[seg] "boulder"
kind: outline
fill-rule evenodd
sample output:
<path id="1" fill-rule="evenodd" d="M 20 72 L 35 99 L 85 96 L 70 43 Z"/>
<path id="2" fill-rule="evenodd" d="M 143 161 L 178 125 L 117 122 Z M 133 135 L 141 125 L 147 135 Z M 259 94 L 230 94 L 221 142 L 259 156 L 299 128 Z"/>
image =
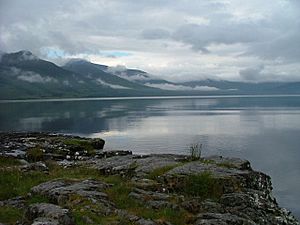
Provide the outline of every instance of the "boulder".
<path id="1" fill-rule="evenodd" d="M 74 224 L 73 220 L 70 215 L 68 209 L 61 208 L 60 206 L 52 204 L 46 203 L 36 203 L 38 204 L 33 204 L 29 206 L 25 213 L 25 223 L 28 224 L 35 224 L 35 225 L 40 224 L 57 225 L 55 224 L 66 225 L 72 225 Z"/>

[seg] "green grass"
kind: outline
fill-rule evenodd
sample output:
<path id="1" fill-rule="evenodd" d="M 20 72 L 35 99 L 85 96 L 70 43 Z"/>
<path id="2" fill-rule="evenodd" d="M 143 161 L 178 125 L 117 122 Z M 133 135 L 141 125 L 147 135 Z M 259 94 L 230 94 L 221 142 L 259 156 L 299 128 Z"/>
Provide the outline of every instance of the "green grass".
<path id="1" fill-rule="evenodd" d="M 113 186 L 106 191 L 111 201 L 115 204 L 117 208 L 124 209 L 135 215 L 148 219 L 166 221 L 168 221 L 175 225 L 180 225 L 185 224 L 185 218 L 187 218 L 185 211 L 177 210 L 169 208 L 164 208 L 157 210 L 151 209 L 153 208 L 146 207 L 144 203 L 130 197 L 129 198 L 129 193 L 133 190 L 133 186 L 129 179 L 124 178 L 119 176 L 110 176 L 105 178 L 106 182 L 113 184 Z"/>
<path id="2" fill-rule="evenodd" d="M 217 183 L 217 179 L 213 178 L 212 174 L 209 172 L 205 172 L 195 175 L 191 175 L 185 178 L 183 183 L 182 186 L 179 191 L 189 196 L 194 196 L 201 197 L 204 199 L 208 198 L 217 199 L 221 196 L 222 192 L 220 185 Z"/>
<path id="3" fill-rule="evenodd" d="M 87 140 L 78 139 L 74 138 L 70 139 L 63 140 L 63 143 L 68 146 L 71 147 L 71 151 L 72 149 L 76 150 L 74 151 L 81 150 L 87 151 L 87 154 L 92 155 L 94 155 L 96 152 L 94 148 L 91 143 Z"/>
<path id="4" fill-rule="evenodd" d="M 217 163 L 216 165 L 220 167 L 229 168 L 227 169 L 235 168 L 237 167 L 233 164 L 229 162 L 224 162 L 222 163 Z"/>
<path id="5" fill-rule="evenodd" d="M 42 161 L 44 157 L 44 153 L 42 149 L 39 147 L 35 147 L 30 149 L 29 149 L 26 154 L 27 156 L 28 161 L 33 162 Z"/>
<path id="6" fill-rule="evenodd" d="M 23 196 L 29 192 L 32 187 L 44 182 L 54 179 L 58 178 L 73 179 L 101 179 L 102 177 L 97 170 L 80 167 L 70 168 L 65 169 L 59 166 L 54 163 L 48 163 L 49 169 L 49 174 L 44 173 L 35 171 L 24 173 L 17 169 L 4 169 L 0 170 L 0 200 L 8 199 L 14 197 L 19 196 Z"/>
<path id="7" fill-rule="evenodd" d="M 41 195 L 36 194 L 32 196 L 27 200 L 27 203 L 28 205 L 36 203 L 50 203 L 50 200 L 45 196 L 43 196 Z"/>
<path id="8" fill-rule="evenodd" d="M 169 165 L 155 169 L 149 173 L 146 177 L 146 178 L 154 180 L 158 178 L 160 176 L 161 176 L 169 171 L 174 168 L 180 166 L 180 164 L 171 164 L 173 165 Z"/>
<path id="9" fill-rule="evenodd" d="M 49 174 L 47 174 L 40 172 L 33 172 L 23 173 L 17 169 L 4 169 L 0 170 L 0 200 L 2 200 L 18 196 L 26 196 L 32 187 L 44 182 L 57 178 L 70 179 L 77 179 L 81 180 L 90 178 L 104 181 L 114 185 L 105 191 L 108 195 L 111 201 L 115 204 L 117 208 L 124 209 L 135 215 L 148 219 L 164 221 L 168 221 L 175 225 L 186 224 L 187 213 L 184 211 L 167 208 L 156 210 L 149 208 L 142 202 L 140 202 L 128 196 L 134 187 L 130 179 L 130 178 L 118 176 L 102 176 L 97 170 L 80 167 L 69 168 L 65 169 L 52 162 L 48 162 Z M 77 225 L 87 224 L 87 220 L 91 220 L 95 224 L 111 224 L 115 221 L 125 225 L 130 224 L 129 222 L 121 218 L 116 215 L 106 216 L 96 213 L 101 211 L 101 206 L 94 204 L 88 200 L 73 196 L 75 197 L 68 200 L 68 203 Z M 2 208 L 0 210 L 0 222 L 8 224 L 14 224 L 22 215 L 21 211 L 11 208 Z M 38 195 L 34 195 L 27 199 L 27 204 L 46 202 L 50 202 L 46 197 Z M 162 174 L 175 167 L 176 165 L 160 168 L 154 171 L 150 176 L 154 178 Z"/>
<path id="10" fill-rule="evenodd" d="M 15 166 L 21 165 L 20 161 L 17 159 L 9 157 L 0 156 L 0 168 L 4 167 Z"/>
<path id="11" fill-rule="evenodd" d="M 40 172 L 36 172 L 22 173 L 21 171 L 17 170 L 0 170 L 0 200 L 2 200 L 14 197 L 21 195 L 25 195 L 31 188 L 32 187 L 48 180 L 48 176 Z"/>
<path id="12" fill-rule="evenodd" d="M 17 221 L 21 220 L 23 215 L 23 211 L 22 210 L 11 207 L 6 206 L 2 206 L 1 208 L 0 206 L 0 223 L 3 223 L 8 225 L 12 225 L 16 224 Z"/>

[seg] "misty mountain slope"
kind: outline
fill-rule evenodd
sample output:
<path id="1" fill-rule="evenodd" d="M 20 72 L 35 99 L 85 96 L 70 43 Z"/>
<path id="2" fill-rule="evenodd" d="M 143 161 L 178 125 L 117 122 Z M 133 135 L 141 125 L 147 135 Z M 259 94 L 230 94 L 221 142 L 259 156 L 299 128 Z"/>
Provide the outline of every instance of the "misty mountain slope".
<path id="1" fill-rule="evenodd" d="M 93 82 L 97 83 L 117 89 L 127 89 L 144 90 L 148 90 L 150 91 L 154 89 L 146 86 L 132 82 L 129 81 L 113 74 L 111 74 L 104 71 L 106 70 L 105 66 L 92 63 L 87 61 L 81 60 L 75 60 L 77 61 L 72 60 L 62 67 L 64 68 L 64 69 L 81 74 L 83 78 L 84 77 L 93 80 Z"/>
<path id="2" fill-rule="evenodd" d="M 226 90 L 231 91 L 238 94 L 242 93 L 243 94 L 264 94 L 262 93 L 270 94 L 275 93 L 280 94 L 281 90 L 285 90 L 285 92 L 289 92 L 291 91 L 290 87 L 291 87 L 293 83 L 275 82 L 265 82 L 259 83 L 241 82 L 232 81 L 220 80 L 214 80 L 209 79 L 205 80 L 184 82 L 180 84 L 191 87 L 202 86 L 206 86 L 218 88 L 220 90 Z M 300 88 L 297 90 L 294 88 L 296 92 L 300 93 Z"/>
<path id="3" fill-rule="evenodd" d="M 146 86 L 134 83 L 114 75 L 103 72 L 105 66 L 97 65 L 88 62 L 67 64 L 64 68 L 60 67 L 51 62 L 43 60 L 38 58 L 28 51 L 21 51 L 15 53 L 7 54 L 3 54 L 0 63 L 0 98 L 5 99 L 47 98 L 74 97 L 97 97 L 120 96 L 128 96 L 151 95 L 156 90 L 160 93 L 159 89 L 150 88 Z"/>
<path id="4" fill-rule="evenodd" d="M 175 83 L 168 81 L 164 79 L 159 78 L 148 73 L 144 71 L 136 69 L 129 69 L 125 67 L 121 66 L 116 66 L 118 67 L 107 67 L 104 71 L 108 73 L 110 73 L 125 79 L 133 82 L 151 87 L 156 86 L 151 84 L 172 84 L 176 85 Z"/>

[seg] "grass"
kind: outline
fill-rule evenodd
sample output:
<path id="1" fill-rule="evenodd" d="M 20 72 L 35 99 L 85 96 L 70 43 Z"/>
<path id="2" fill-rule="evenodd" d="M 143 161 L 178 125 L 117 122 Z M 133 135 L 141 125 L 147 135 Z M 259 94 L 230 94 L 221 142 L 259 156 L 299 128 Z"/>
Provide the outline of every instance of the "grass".
<path id="1" fill-rule="evenodd" d="M 20 161 L 17 159 L 9 157 L 0 156 L 0 168 L 4 167 L 15 166 L 21 165 Z"/>
<path id="2" fill-rule="evenodd" d="M 16 224 L 17 221 L 21 220 L 23 215 L 23 211 L 22 210 L 11 207 L 6 206 L 2 206 L 1 208 L 0 206 L 0 223 L 5 223 L 3 224 L 11 225 Z"/>
<path id="3" fill-rule="evenodd" d="M 44 157 L 44 153 L 42 149 L 39 147 L 36 147 L 29 149 L 26 154 L 27 154 L 27 158 L 29 162 L 33 162 L 42 161 Z"/>
<path id="4" fill-rule="evenodd" d="M 69 139 L 63 140 L 63 143 L 71 148 L 70 149 L 70 150 L 77 151 L 84 150 L 82 151 L 87 151 L 87 154 L 91 155 L 95 155 L 96 152 L 94 148 L 91 143 L 87 140 L 85 140 L 73 138 L 74 139 Z"/>
<path id="5" fill-rule="evenodd" d="M 180 166 L 180 164 L 179 163 L 175 164 L 169 165 L 155 169 L 149 173 L 146 177 L 146 178 L 154 180 L 166 173 L 172 169 L 178 166 Z"/>
<path id="6" fill-rule="evenodd" d="M 157 210 L 147 207 L 144 203 L 130 197 L 129 194 L 134 187 L 129 177 L 122 177 L 117 175 L 111 176 L 103 176 L 95 169 L 91 169 L 77 166 L 65 169 L 59 166 L 54 162 L 47 162 L 49 169 L 49 173 L 47 174 L 38 171 L 23 173 L 16 168 L 8 169 L 3 168 L 0 172 L 0 200 L 2 200 L 18 196 L 26 196 L 32 187 L 44 182 L 57 178 L 70 179 L 77 179 L 81 180 L 90 178 L 104 181 L 114 185 L 105 191 L 108 195 L 109 199 L 120 209 L 124 209 L 133 214 L 148 219 L 163 221 L 168 221 L 175 225 L 186 224 L 186 218 L 190 217 L 186 211 L 169 208 L 162 208 Z M 82 225 L 92 221 L 92 224 L 111 224 L 117 221 L 120 224 L 126 225 L 131 223 L 121 218 L 116 215 L 104 216 L 98 213 L 102 208 L 98 205 L 93 203 L 86 199 L 82 199 L 76 197 L 69 199 L 68 203 L 77 225 Z M 20 219 L 22 215 L 22 211 L 9 207 L 0 207 L 0 222 L 7 224 L 15 224 L 16 220 Z M 154 179 L 170 170 L 179 164 L 172 165 L 156 169 L 149 174 L 149 177 Z M 191 190 L 200 188 L 193 183 L 199 183 L 199 179 L 193 178 L 185 184 L 187 194 L 196 194 Z M 38 195 L 34 195 L 27 199 L 27 204 L 49 202 L 46 197 Z M 212 182 L 203 189 L 211 188 Z M 211 181 L 208 177 L 206 180 Z"/>
<path id="7" fill-rule="evenodd" d="M 199 160 L 201 158 L 202 150 L 203 145 L 199 143 L 194 143 L 189 146 L 189 151 L 190 155 L 189 155 L 191 160 Z"/>
<path id="8" fill-rule="evenodd" d="M 110 176 L 106 178 L 105 177 L 105 181 L 113 184 L 113 187 L 109 188 L 106 192 L 111 200 L 115 204 L 117 208 L 124 209 L 135 215 L 148 219 L 166 221 L 168 221 L 175 225 L 186 224 L 184 219 L 188 217 L 184 214 L 187 212 L 181 210 L 177 210 L 169 208 L 164 208 L 157 210 L 151 209 L 153 208 L 146 207 L 144 203 L 130 197 L 129 196 L 130 192 L 133 190 L 133 186 L 130 180 L 119 176 Z M 166 167 L 159 172 L 166 171 Z M 157 169 L 155 173 L 156 175 L 159 174 Z"/>
<path id="9" fill-rule="evenodd" d="M 188 196 L 190 196 L 194 197 L 194 196 L 203 198 L 204 199 L 209 198 L 213 199 L 217 199 L 222 195 L 222 191 L 220 186 L 210 172 L 204 172 L 199 174 L 193 175 L 191 175 L 185 178 L 183 183 L 179 191 L 182 192 Z"/>
<path id="10" fill-rule="evenodd" d="M 40 172 L 30 172 L 25 174 L 18 170 L 0 170 L 0 200 L 3 200 L 22 195 L 25 195 L 31 188 L 32 187 L 48 180 L 48 176 Z"/>
<path id="11" fill-rule="evenodd" d="M 235 168 L 237 167 L 233 164 L 229 162 L 224 162 L 222 163 L 217 163 L 216 165 L 220 167 L 229 168 L 227 169 Z"/>
<path id="12" fill-rule="evenodd" d="M 50 201 L 47 197 L 40 195 L 36 194 L 32 196 L 27 200 L 27 203 L 28 205 L 36 203 L 50 203 Z"/>
<path id="13" fill-rule="evenodd" d="M 49 169 L 49 174 L 44 173 L 35 171 L 24 173 L 17 169 L 4 169 L 0 170 L 0 200 L 3 200 L 18 196 L 23 196 L 29 192 L 32 187 L 37 185 L 43 182 L 57 178 L 74 179 L 101 179 L 102 177 L 97 170 L 93 169 L 85 168 L 81 167 L 69 168 L 65 169 L 59 166 L 54 163 L 48 163 Z"/>

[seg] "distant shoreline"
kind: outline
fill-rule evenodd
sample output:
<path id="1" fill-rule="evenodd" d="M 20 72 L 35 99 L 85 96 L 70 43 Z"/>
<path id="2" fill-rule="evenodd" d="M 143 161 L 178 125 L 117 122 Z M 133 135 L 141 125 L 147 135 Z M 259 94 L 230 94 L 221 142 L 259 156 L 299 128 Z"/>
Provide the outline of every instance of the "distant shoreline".
<path id="1" fill-rule="evenodd" d="M 96 101 L 101 100 L 105 101 L 118 100 L 141 100 L 162 99 L 202 99 L 223 98 L 265 98 L 286 97 L 300 97 L 300 95 L 298 94 L 276 94 L 272 95 L 268 94 L 269 95 L 212 95 L 190 96 L 147 96 L 125 97 L 90 97 L 84 98 L 86 97 L 80 98 L 52 98 L 46 99 L 48 98 L 36 99 L 27 99 L 5 100 L 0 100 L 0 103 L 16 103 L 21 102 L 19 103 L 26 102 L 57 102 L 78 101 Z"/>

